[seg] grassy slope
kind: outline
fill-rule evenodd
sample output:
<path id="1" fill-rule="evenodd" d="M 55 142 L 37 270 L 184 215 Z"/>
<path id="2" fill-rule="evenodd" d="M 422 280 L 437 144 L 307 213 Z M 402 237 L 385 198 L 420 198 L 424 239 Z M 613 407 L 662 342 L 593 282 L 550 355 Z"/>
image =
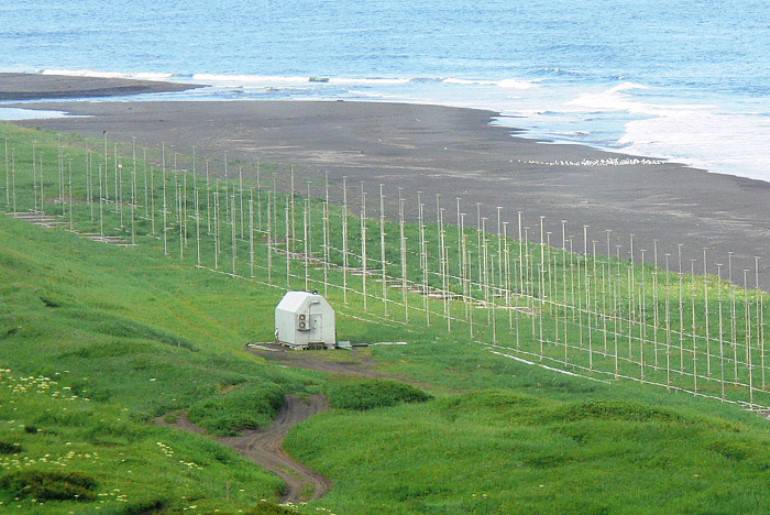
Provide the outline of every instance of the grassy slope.
<path id="1" fill-rule="evenodd" d="M 373 355 L 387 370 L 434 384 L 435 401 L 360 412 L 336 410 L 308 422 L 291 434 L 289 449 L 334 480 L 334 490 L 318 504 L 342 513 L 383 512 L 462 512 L 591 510 L 756 511 L 766 502 L 764 471 L 770 465 L 765 422 L 717 403 L 626 384 L 611 386 L 558 375 L 491 355 L 482 348 L 441 336 L 440 331 L 408 330 L 408 347 L 376 347 Z M 140 420 L 212 396 L 223 383 L 272 381 L 297 390 L 322 379 L 265 365 L 242 351 L 242 342 L 266 330 L 254 322 L 267 317 L 279 292 L 176 266 L 171 261 L 85 241 L 67 233 L 43 231 L 23 223 L 0 218 L 2 241 L 16 243 L 2 246 L 3 330 L 0 359 L 21 374 L 48 374 L 93 400 L 63 401 L 36 394 L 10 395 L 4 390 L 2 438 L 21 443 L 31 460 L 76 450 L 79 456 L 98 454 L 98 459 L 76 457 L 65 468 L 90 473 L 100 482 L 100 493 L 118 490 L 132 503 L 162 499 L 179 508 L 183 495 L 200 508 L 247 506 L 274 493 L 279 482 L 204 439 L 146 425 Z M 117 316 L 166 339 L 183 339 L 199 350 L 195 352 L 153 338 L 104 334 L 101 323 L 88 321 L 97 313 Z M 341 328 L 363 338 L 379 334 L 378 328 L 341 318 Z M 116 511 L 125 504 L 112 495 L 99 499 Z M 21 423 L 39 426 L 39 434 L 24 434 Z M 158 442 L 171 446 L 175 456 L 166 457 Z M 41 295 L 61 305 L 49 308 L 41 299 Z M 230 480 L 231 504 L 222 500 Z M 178 462 L 198 463 L 201 469 Z"/>

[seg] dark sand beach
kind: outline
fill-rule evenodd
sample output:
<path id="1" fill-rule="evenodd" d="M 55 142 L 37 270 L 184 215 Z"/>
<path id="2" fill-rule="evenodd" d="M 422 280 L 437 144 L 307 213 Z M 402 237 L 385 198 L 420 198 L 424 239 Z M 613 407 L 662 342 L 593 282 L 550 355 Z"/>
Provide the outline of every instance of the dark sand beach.
<path id="1" fill-rule="evenodd" d="M 476 203 L 480 203 L 482 215 L 489 218 L 487 228 L 496 232 L 496 206 L 502 206 L 503 220 L 510 222 L 509 231 L 516 231 L 516 212 L 521 210 L 532 240 L 539 240 L 539 216 L 545 217 L 545 230 L 551 232 L 551 244 L 561 246 L 561 220 L 568 220 L 567 233 L 577 251 L 583 249 L 583 224 L 588 225 L 588 249 L 596 239 L 597 252 L 606 252 L 606 230 L 612 230 L 612 253 L 618 243 L 624 256 L 629 256 L 630 234 L 634 234 L 634 255 L 638 261 L 644 248 L 648 263 L 653 260 L 653 240 L 659 240 L 659 263 L 663 266 L 666 252 L 671 254 L 671 270 L 678 270 L 677 243 L 683 243 L 683 266 L 688 272 L 694 258 L 696 272 L 703 272 L 703 248 L 707 249 L 708 273 L 716 273 L 715 263 L 727 264 L 729 250 L 735 253 L 733 279 L 743 282 L 743 268 L 749 268 L 751 285 L 754 280 L 754 256 L 760 256 L 760 283 L 766 290 L 770 283 L 770 222 L 767 215 L 770 184 L 672 164 L 639 163 L 639 158 L 595 150 L 581 145 L 549 144 L 515 136 L 515 130 L 489 125 L 497 114 L 489 111 L 421 105 L 356 102 L 308 102 L 293 101 L 197 102 L 49 102 L 23 105 L 27 108 L 63 110 L 88 117 L 19 122 L 23 125 L 102 136 L 104 130 L 114 139 L 156 146 L 162 141 L 187 154 L 195 144 L 200 155 L 214 156 L 219 163 L 211 169 L 222 174 L 221 159 L 226 150 L 230 159 L 282 163 L 295 165 L 298 191 L 305 189 L 305 179 L 312 179 L 318 196 L 323 172 L 328 172 L 334 197 L 339 199 L 342 177 L 347 175 L 351 198 L 358 200 L 361 180 L 369 193 L 369 214 L 376 216 L 380 183 L 391 201 L 401 187 L 410 213 L 416 212 L 416 191 L 422 191 L 427 212 L 435 218 L 435 194 L 440 194 L 448 221 L 455 222 L 456 198 L 460 197 L 467 224 L 476 224 Z M 253 176 L 256 168 L 249 166 L 243 174 Z M 395 214 L 394 203 L 388 203 L 389 214 Z"/>
<path id="2" fill-rule="evenodd" d="M 70 76 L 16 73 L 0 73 L 0 100 L 22 100 L 46 98 L 77 98 L 115 96 L 181 91 L 201 87 L 197 85 L 166 82 L 115 78 L 77 77 Z"/>

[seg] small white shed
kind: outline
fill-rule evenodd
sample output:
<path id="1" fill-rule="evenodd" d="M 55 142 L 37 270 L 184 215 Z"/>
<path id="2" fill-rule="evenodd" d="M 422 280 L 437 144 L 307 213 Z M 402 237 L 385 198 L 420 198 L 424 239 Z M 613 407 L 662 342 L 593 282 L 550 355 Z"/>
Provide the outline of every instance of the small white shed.
<path id="1" fill-rule="evenodd" d="M 299 291 L 293 291 L 285 294 L 277 306 L 275 312 L 276 341 L 293 349 L 304 349 L 323 346 L 328 349 L 336 347 L 336 335 L 335 312 L 325 298 L 319 294 Z"/>

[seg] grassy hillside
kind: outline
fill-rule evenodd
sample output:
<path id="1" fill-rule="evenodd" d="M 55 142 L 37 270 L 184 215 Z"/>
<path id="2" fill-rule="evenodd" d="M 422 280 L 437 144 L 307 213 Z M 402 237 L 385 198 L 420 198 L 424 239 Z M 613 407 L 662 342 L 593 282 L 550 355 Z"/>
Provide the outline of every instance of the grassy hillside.
<path id="1" fill-rule="evenodd" d="M 769 501 L 763 473 L 770 465 L 770 438 L 765 420 L 734 406 L 632 383 L 574 377 L 495 354 L 460 331 L 447 332 L 443 322 L 426 327 L 424 313 L 410 312 L 411 324 L 382 318 L 382 306 L 364 308 L 360 296 L 352 296 L 345 307 L 340 289 L 330 289 L 328 296 L 338 311 L 338 336 L 355 341 L 404 340 L 408 345 L 373 347 L 362 354 L 322 354 L 319 359 L 373 359 L 379 374 L 417 385 L 431 397 L 389 383 L 358 381 L 273 364 L 245 351 L 244 343 L 272 339 L 272 309 L 284 290 L 267 284 L 265 269 L 257 269 L 254 280 L 233 278 L 164 256 L 158 239 L 139 246 L 123 248 L 90 241 L 64 230 L 47 230 L 0 215 L 0 364 L 4 369 L 0 381 L 0 500 L 6 508 L 45 513 L 119 513 L 253 510 L 267 512 L 280 497 L 281 482 L 210 439 L 156 426 L 152 418 L 185 409 L 212 433 L 224 434 L 266 424 L 275 413 L 277 395 L 324 392 L 337 407 L 302 424 L 291 433 L 287 445 L 292 454 L 334 482 L 329 496 L 298 509 L 308 513 L 320 508 L 338 513 L 685 512 L 760 512 Z M 522 331 L 522 344 L 535 346 L 528 331 Z M 432 301 L 435 314 L 442 304 Z"/>

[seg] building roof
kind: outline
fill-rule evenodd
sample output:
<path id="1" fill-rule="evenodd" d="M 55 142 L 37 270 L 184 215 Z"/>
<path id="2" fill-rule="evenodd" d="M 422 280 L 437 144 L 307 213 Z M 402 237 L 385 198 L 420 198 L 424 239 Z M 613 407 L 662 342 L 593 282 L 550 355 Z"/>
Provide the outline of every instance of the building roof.
<path id="1" fill-rule="evenodd" d="M 292 292 L 287 292 L 277 306 L 275 310 L 279 310 L 289 312 L 295 312 L 303 307 L 303 305 L 307 299 L 318 299 L 322 301 L 324 300 L 322 296 L 308 292 L 300 291 L 290 291 Z"/>

